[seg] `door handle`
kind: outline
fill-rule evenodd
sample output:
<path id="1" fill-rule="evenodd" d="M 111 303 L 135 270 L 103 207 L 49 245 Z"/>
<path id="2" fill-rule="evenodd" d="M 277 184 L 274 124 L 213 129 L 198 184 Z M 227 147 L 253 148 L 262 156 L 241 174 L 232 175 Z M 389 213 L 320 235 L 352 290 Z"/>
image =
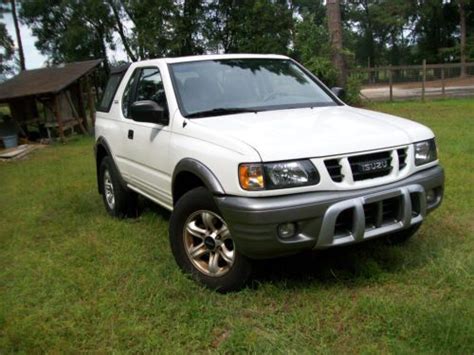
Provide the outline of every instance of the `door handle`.
<path id="1" fill-rule="evenodd" d="M 133 140 L 134 136 L 134 131 L 132 130 L 128 130 L 128 139 L 129 139 Z"/>

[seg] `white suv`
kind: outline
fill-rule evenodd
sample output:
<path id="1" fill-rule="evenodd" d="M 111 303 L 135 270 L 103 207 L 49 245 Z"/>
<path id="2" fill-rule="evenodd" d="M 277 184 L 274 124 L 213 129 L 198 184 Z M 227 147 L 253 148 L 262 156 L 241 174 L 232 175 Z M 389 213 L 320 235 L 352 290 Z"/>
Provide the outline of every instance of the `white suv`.
<path id="1" fill-rule="evenodd" d="M 137 193 L 172 211 L 169 230 L 171 248 L 179 267 L 207 286 L 222 291 L 236 290 L 244 286 L 251 272 L 252 259 L 269 258 L 310 250 L 350 244 L 382 236 L 393 242 L 404 241 L 414 234 L 429 211 L 439 206 L 443 197 L 444 174 L 438 162 L 433 132 L 423 125 L 401 118 L 347 106 L 330 90 L 302 66 L 288 57 L 276 55 L 217 55 L 159 59 L 139 62 L 112 72 L 97 114 L 96 125 L 96 154 L 98 186 L 108 212 L 115 217 L 136 216 Z"/>

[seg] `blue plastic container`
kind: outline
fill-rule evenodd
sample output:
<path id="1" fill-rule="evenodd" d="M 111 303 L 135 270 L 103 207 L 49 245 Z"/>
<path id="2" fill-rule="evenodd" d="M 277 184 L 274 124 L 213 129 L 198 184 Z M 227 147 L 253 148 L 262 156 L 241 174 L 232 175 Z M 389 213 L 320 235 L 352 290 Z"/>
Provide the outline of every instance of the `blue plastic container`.
<path id="1" fill-rule="evenodd" d="M 18 136 L 16 135 L 7 135 L 9 136 L 4 136 L 0 138 L 3 140 L 3 144 L 5 148 L 13 148 L 18 146 Z"/>

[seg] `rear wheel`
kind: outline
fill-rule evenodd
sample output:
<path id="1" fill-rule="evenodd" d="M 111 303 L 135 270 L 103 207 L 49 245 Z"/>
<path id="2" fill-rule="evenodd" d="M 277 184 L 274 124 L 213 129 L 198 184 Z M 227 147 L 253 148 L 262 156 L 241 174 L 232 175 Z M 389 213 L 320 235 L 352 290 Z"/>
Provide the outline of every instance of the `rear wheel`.
<path id="1" fill-rule="evenodd" d="M 402 244 L 408 241 L 418 230 L 421 226 L 421 222 L 417 224 L 412 226 L 408 228 L 394 233 L 389 235 L 387 238 L 387 242 L 392 245 L 397 245 Z"/>
<path id="2" fill-rule="evenodd" d="M 201 187 L 192 190 L 185 194 L 177 203 L 170 220 L 170 229 L 169 233 L 171 248 L 176 261 L 182 270 L 209 288 L 223 292 L 238 290 L 245 286 L 251 274 L 251 262 L 244 256 L 240 254 L 236 248 L 227 224 L 219 212 L 211 194 L 207 189 Z"/>
<path id="3" fill-rule="evenodd" d="M 100 167 L 99 183 L 102 184 L 101 188 L 104 204 L 106 209 L 109 214 L 117 218 L 132 217 L 136 216 L 137 212 L 137 194 L 125 187 L 120 183 L 118 173 L 109 157 L 105 157 L 102 161 Z"/>

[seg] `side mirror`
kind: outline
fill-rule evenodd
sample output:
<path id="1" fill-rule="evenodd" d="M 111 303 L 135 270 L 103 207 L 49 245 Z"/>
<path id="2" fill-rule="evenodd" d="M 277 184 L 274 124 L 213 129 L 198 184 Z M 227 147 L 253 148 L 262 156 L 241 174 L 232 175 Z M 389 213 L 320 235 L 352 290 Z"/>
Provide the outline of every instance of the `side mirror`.
<path id="1" fill-rule="evenodd" d="M 130 108 L 131 117 L 134 121 L 141 122 L 146 122 L 159 124 L 165 126 L 169 124 L 169 118 L 165 108 L 164 108 L 154 101 L 150 100 L 144 100 L 140 101 L 137 101 L 132 104 Z"/>
<path id="2" fill-rule="evenodd" d="M 343 99 L 344 99 L 345 95 L 345 90 L 343 88 L 339 87 L 335 87 L 331 88 L 331 90 L 338 98 Z"/>

